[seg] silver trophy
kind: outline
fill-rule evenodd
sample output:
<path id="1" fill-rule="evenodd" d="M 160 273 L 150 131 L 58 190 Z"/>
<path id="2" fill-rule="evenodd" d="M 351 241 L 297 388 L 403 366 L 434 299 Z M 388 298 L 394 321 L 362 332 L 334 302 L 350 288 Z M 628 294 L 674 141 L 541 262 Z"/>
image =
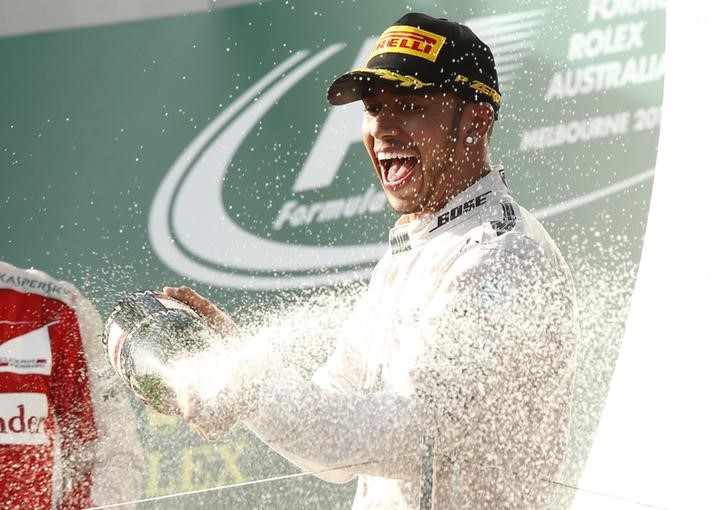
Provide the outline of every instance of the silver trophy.
<path id="1" fill-rule="evenodd" d="M 176 403 L 175 374 L 171 366 L 175 359 L 198 353 L 206 349 L 214 337 L 218 336 L 206 323 L 204 319 L 184 303 L 158 292 L 142 291 L 127 296 L 120 301 L 107 320 L 102 340 L 112 367 L 141 401 L 163 414 L 178 415 L 179 411 Z"/>

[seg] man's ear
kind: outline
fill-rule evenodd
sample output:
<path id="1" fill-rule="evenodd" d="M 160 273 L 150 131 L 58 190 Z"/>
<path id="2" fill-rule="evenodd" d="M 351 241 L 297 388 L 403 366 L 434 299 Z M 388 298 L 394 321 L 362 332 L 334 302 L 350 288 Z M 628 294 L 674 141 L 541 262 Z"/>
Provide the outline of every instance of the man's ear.
<path id="1" fill-rule="evenodd" d="M 466 112 L 466 134 L 476 140 L 483 140 L 487 135 L 495 119 L 493 107 L 488 103 L 469 103 Z"/>

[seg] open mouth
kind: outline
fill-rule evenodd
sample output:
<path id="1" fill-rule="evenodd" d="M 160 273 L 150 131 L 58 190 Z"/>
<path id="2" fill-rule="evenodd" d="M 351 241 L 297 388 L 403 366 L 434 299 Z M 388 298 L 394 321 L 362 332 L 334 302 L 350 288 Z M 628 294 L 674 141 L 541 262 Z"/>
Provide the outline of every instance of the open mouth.
<path id="1" fill-rule="evenodd" d="M 394 190 L 404 186 L 412 177 L 415 173 L 419 162 L 419 158 L 412 155 L 392 153 L 379 153 L 377 157 L 379 161 L 383 186 L 387 189 Z"/>

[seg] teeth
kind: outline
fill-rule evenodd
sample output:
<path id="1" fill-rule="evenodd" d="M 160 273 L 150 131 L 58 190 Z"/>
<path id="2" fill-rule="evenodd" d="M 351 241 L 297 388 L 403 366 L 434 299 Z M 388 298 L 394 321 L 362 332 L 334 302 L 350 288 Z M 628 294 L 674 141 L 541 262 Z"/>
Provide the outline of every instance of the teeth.
<path id="1" fill-rule="evenodd" d="M 384 161 L 392 159 L 407 158 L 416 158 L 417 156 L 410 154 L 405 153 L 389 152 L 385 153 L 381 152 L 377 154 L 377 158 L 381 161 Z"/>

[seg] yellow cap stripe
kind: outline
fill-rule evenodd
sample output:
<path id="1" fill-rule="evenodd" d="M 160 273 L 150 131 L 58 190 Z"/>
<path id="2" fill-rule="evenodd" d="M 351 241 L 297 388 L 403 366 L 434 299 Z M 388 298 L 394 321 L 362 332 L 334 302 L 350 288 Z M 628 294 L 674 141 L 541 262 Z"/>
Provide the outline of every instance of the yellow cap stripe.
<path id="1" fill-rule="evenodd" d="M 415 90 L 421 88 L 434 85 L 433 83 L 424 82 L 411 75 L 403 75 L 387 69 L 367 68 L 359 68 L 351 71 L 351 73 L 362 72 L 362 73 L 373 74 L 382 79 L 399 82 L 399 85 L 405 87 L 411 87 Z"/>

